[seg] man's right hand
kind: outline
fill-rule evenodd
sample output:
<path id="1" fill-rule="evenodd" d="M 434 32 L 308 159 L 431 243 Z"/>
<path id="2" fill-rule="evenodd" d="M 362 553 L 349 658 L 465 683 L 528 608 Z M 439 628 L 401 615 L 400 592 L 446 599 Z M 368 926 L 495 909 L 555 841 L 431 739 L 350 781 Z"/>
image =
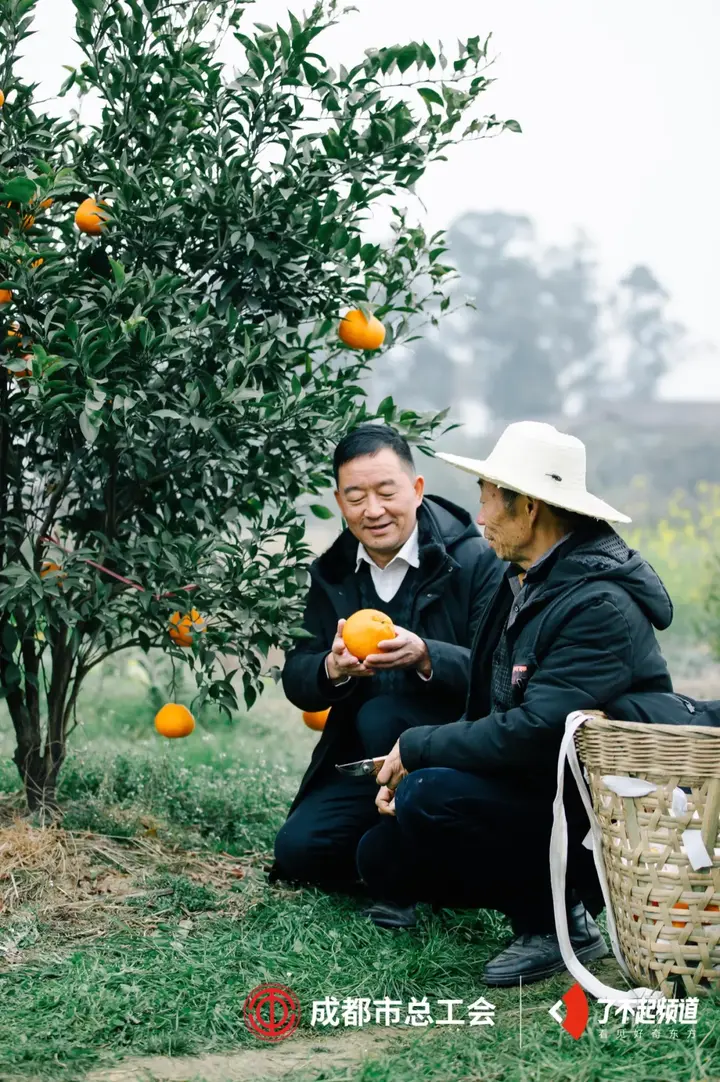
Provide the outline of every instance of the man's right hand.
<path id="1" fill-rule="evenodd" d="M 342 632 L 346 621 L 341 618 L 338 622 L 336 633 L 331 650 L 326 659 L 327 671 L 330 680 L 334 682 L 344 680 L 348 677 L 371 677 L 375 674 L 362 662 L 348 651 L 342 636 Z"/>

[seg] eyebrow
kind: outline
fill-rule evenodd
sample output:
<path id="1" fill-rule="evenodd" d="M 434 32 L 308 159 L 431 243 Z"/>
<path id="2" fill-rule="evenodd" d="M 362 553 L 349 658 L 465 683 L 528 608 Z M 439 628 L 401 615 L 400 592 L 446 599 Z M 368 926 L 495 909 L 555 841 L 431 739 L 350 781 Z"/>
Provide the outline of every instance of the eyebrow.
<path id="1" fill-rule="evenodd" d="M 373 487 L 380 488 L 387 486 L 394 486 L 397 482 L 393 479 L 388 479 L 380 482 Z M 343 494 L 346 495 L 354 491 L 365 491 L 359 486 L 349 486 L 343 489 Z"/>

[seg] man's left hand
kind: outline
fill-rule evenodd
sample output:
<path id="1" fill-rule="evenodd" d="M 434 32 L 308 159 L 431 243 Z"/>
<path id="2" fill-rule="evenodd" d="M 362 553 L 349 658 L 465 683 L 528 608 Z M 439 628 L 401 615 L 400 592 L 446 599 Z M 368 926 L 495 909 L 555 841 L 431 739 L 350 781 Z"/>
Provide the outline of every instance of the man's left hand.
<path id="1" fill-rule="evenodd" d="M 431 674 L 431 664 L 427 645 L 418 635 L 406 629 L 396 626 L 396 638 L 383 640 L 378 645 L 378 649 L 383 652 L 369 655 L 365 660 L 366 668 L 378 671 L 405 668 L 415 668 L 426 677 Z"/>
<path id="2" fill-rule="evenodd" d="M 377 775 L 377 781 L 378 785 L 389 788 L 391 790 L 395 790 L 402 779 L 407 776 L 407 771 L 404 767 L 401 759 L 399 741 L 398 741 L 387 756 L 382 766 Z"/>

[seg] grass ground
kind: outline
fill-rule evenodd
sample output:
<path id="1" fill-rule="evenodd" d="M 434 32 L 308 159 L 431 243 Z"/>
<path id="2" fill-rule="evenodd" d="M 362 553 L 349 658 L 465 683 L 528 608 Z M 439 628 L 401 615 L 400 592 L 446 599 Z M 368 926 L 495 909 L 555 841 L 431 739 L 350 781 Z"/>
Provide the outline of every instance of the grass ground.
<path id="1" fill-rule="evenodd" d="M 61 787 L 65 830 L 40 832 L 31 824 L 13 821 L 19 807 L 7 720 L 0 715 L 0 876 L 0 1004 L 0 1080 L 26 1081 L 180 1079 L 204 1082 L 278 1078 L 291 1082 L 391 1082 L 485 1080 L 575 1082 L 695 1082 L 720 1077 L 720 1012 L 717 1004 L 701 1002 L 697 1026 L 623 1028 L 617 1018 L 602 1026 L 597 1005 L 585 1034 L 575 1042 L 547 1012 L 573 983 L 567 974 L 524 990 L 521 1008 L 518 990 L 488 990 L 478 980 L 483 966 L 508 932 L 498 915 L 486 912 L 427 913 L 413 933 L 383 933 L 360 917 L 361 902 L 308 890 L 267 887 L 264 874 L 274 837 L 316 738 L 272 686 L 253 711 L 228 723 L 207 717 L 187 741 L 165 742 L 154 733 L 148 689 L 122 668 L 88 686 Z M 311 1003 L 328 996 L 396 999 L 463 1000 L 466 1006 L 484 994 L 495 1007 L 495 1026 L 367 1027 L 363 1030 L 311 1028 Z M 304 1012 L 298 1034 L 276 1046 L 261 1043 L 244 1025 L 241 1006 L 249 990 L 267 981 L 292 987 Z M 613 961 L 597 967 L 610 984 L 621 979 Z"/>

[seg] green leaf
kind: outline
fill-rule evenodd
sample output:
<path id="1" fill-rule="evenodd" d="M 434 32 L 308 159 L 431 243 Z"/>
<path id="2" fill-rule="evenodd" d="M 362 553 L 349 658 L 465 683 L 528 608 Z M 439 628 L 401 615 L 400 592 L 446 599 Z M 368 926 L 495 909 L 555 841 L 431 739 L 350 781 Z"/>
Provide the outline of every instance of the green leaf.
<path id="1" fill-rule="evenodd" d="M 115 283 L 121 287 L 125 282 L 126 274 L 124 266 L 118 261 L 109 256 L 109 262 L 111 266 Z"/>
<path id="2" fill-rule="evenodd" d="M 397 54 L 397 65 L 400 72 L 403 73 L 409 69 L 418 59 L 418 48 L 417 44 L 413 43 L 401 48 Z"/>
<path id="3" fill-rule="evenodd" d="M 503 128 L 516 133 L 522 133 L 522 128 L 518 121 L 511 119 L 503 122 Z"/>
<path id="4" fill-rule="evenodd" d="M 79 423 L 80 429 L 86 441 L 89 445 L 93 445 L 97 438 L 99 429 L 95 426 L 87 413 L 85 412 L 80 414 Z"/>
<path id="5" fill-rule="evenodd" d="M 422 87 L 417 89 L 419 94 L 427 103 L 437 104 L 442 107 L 444 104 L 442 97 L 437 91 L 432 88 Z"/>
<path id="6" fill-rule="evenodd" d="M 333 512 L 328 508 L 323 505 L 315 504 L 310 505 L 310 509 L 317 518 L 324 520 L 328 520 L 333 518 Z"/>
<path id="7" fill-rule="evenodd" d="M 377 414 L 385 419 L 386 423 L 391 423 L 395 412 L 395 405 L 392 396 L 388 396 L 377 406 Z"/>
<path id="8" fill-rule="evenodd" d="M 27 178 L 21 177 L 16 177 L 6 182 L 2 192 L 2 198 L 22 204 L 28 203 L 34 198 L 37 189 L 35 183 Z"/>

